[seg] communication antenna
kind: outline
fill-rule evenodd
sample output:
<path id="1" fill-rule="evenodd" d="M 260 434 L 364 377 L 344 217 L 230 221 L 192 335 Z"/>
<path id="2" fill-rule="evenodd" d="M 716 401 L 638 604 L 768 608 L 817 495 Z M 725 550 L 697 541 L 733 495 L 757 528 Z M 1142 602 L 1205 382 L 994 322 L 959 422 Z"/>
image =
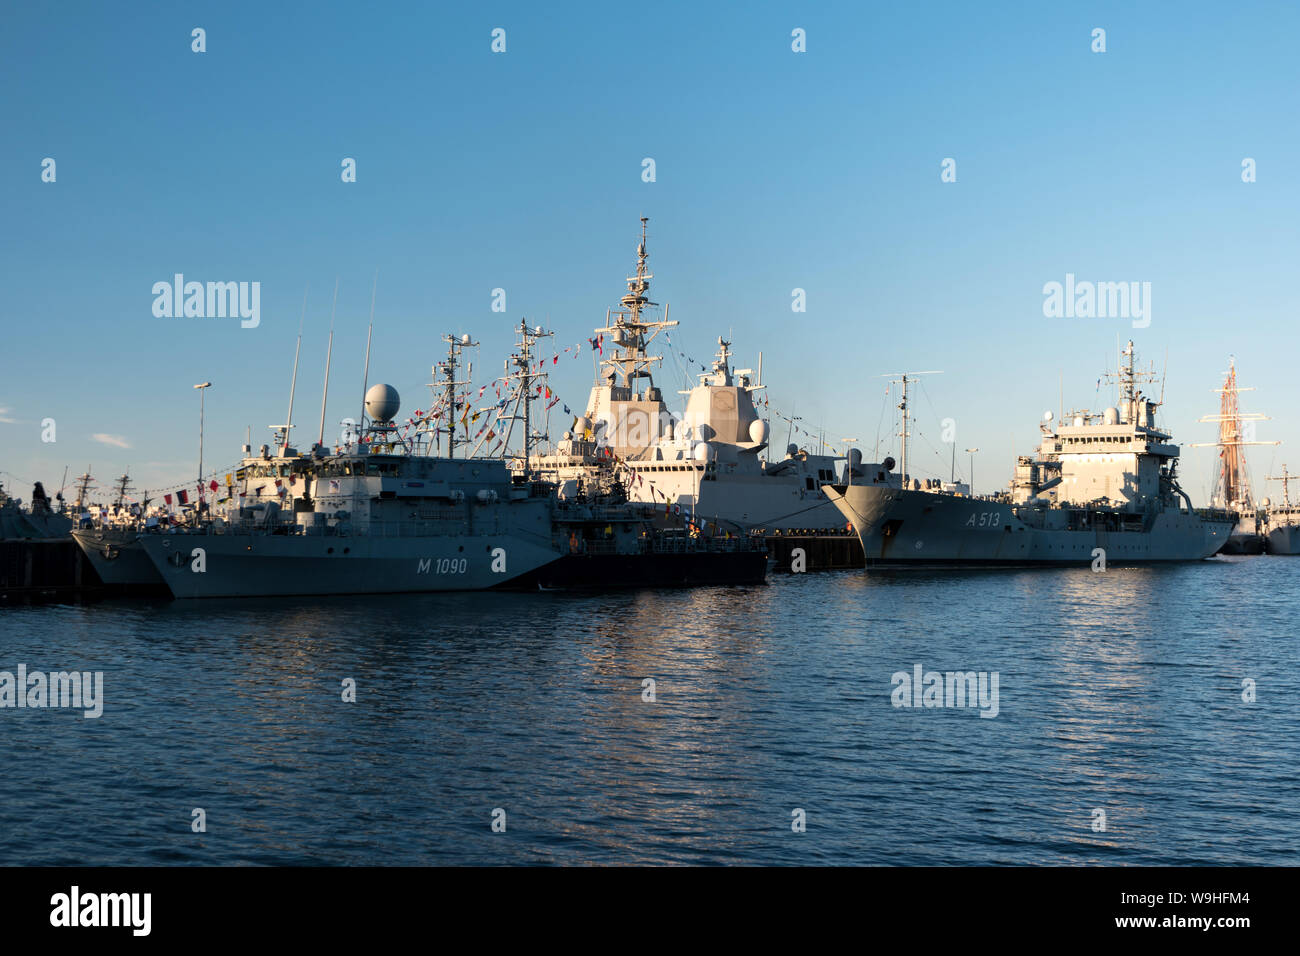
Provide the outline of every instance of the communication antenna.
<path id="1" fill-rule="evenodd" d="M 366 415 L 365 408 L 365 397 L 368 387 L 368 370 L 369 366 L 375 301 L 377 286 L 378 267 L 372 284 L 372 298 L 371 302 L 364 370 L 362 396 L 363 400 L 361 414 L 359 420 L 359 434 L 364 431 Z"/>
<path id="2" fill-rule="evenodd" d="M 327 351 L 327 356 L 320 422 L 317 445 L 323 445 L 326 410 L 332 353 L 332 342 L 334 334 L 335 314 L 339 281 L 336 276 L 336 281 L 331 312 L 331 323 Z"/>
<path id="3" fill-rule="evenodd" d="M 928 374 L 943 374 L 942 370 L 930 370 L 917 372 L 891 373 L 879 377 L 890 378 L 892 384 L 902 384 L 902 400 L 898 406 L 902 414 L 900 466 L 900 476 L 905 489 L 907 481 L 907 472 L 906 468 L 909 436 L 909 387 L 915 378 Z"/>

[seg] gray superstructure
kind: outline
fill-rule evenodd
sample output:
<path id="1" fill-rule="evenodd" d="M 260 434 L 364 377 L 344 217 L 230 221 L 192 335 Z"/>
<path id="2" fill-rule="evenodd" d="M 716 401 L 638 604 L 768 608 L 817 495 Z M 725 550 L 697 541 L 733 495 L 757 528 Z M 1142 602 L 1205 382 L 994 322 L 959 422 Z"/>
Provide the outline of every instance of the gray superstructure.
<path id="1" fill-rule="evenodd" d="M 627 278 L 628 290 L 594 340 L 605 353 L 585 410 L 553 451 L 529 458 L 531 472 L 558 483 L 563 496 L 607 481 L 611 472 L 619 476 L 631 499 L 736 530 L 760 530 L 772 533 L 820 529 L 843 529 L 844 521 L 821 490 L 843 472 L 845 458 L 787 444 L 781 458 L 771 454 L 771 429 L 754 397 L 762 391 L 761 369 L 733 368 L 731 343 L 719 337 L 717 357 L 686 395 L 684 415 L 673 414 L 653 379 L 651 367 L 662 359 L 649 351 L 655 336 L 678 323 L 648 318 L 650 280 L 644 218 L 635 275 Z M 855 454 L 854 468 L 875 469 L 875 465 L 864 466 Z"/>
<path id="2" fill-rule="evenodd" d="M 1050 412 L 1045 418 L 1038 456 L 1019 458 L 1010 492 L 986 498 L 924 490 L 919 480 L 903 474 L 901 487 L 891 485 L 889 474 L 880 470 L 850 484 L 826 487 L 826 493 L 850 522 L 862 544 L 867 566 L 943 565 L 1092 565 L 1194 560 L 1214 555 L 1224 543 L 1236 519 L 1224 513 L 1197 512 L 1178 484 L 1175 471 L 1180 448 L 1154 423 L 1157 404 L 1137 391 L 1133 344 L 1129 341 L 1119 373 L 1121 402 L 1099 415 L 1075 413 L 1068 424 L 1052 424 Z"/>

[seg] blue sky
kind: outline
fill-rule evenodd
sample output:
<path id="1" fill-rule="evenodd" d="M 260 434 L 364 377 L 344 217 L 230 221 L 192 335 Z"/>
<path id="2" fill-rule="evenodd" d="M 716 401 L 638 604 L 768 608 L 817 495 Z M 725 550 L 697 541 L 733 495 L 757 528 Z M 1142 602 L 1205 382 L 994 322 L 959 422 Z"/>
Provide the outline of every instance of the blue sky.
<path id="1" fill-rule="evenodd" d="M 303 446 L 316 434 L 332 284 L 341 282 L 327 436 L 358 407 L 372 277 L 379 271 L 372 378 L 398 387 L 405 413 L 428 404 L 425 386 L 448 331 L 481 339 L 475 380 L 497 375 L 520 316 L 555 329 L 561 345 L 585 340 L 620 294 L 634 257 L 639 215 L 649 216 L 655 301 L 670 303 L 677 346 L 701 363 L 719 334 L 731 335 L 740 365 L 755 365 L 760 348 L 773 406 L 833 440 L 852 435 L 875 448 L 887 372 L 941 368 L 918 396 L 913 473 L 947 473 L 938 419 L 955 418 L 958 447 L 980 446 L 975 472 L 981 491 L 1005 482 L 1064 383 L 1065 405 L 1101 409 L 1114 398 L 1095 384 L 1123 338 L 1168 372 L 1162 421 L 1183 444 L 1214 439 L 1215 389 L 1232 353 L 1246 385 L 1243 407 L 1273 415 L 1257 432 L 1284 445 L 1251 452 L 1256 481 L 1286 460 L 1300 471 L 1300 387 L 1295 350 L 1300 64 L 1293 51 L 1300 13 L 1281 4 L 922 4 L 394 5 L 221 3 L 176 5 L 10 4 L 0 16 L 0 236 L 5 295 L 0 296 L 0 433 L 6 484 L 25 497 L 33 477 L 58 487 L 65 465 L 107 481 L 128 467 L 140 487 L 180 485 L 196 470 L 199 381 L 207 381 L 207 463 L 233 463 L 250 424 L 257 444 L 283 419 L 304 286 L 310 286 L 294 433 Z M 1071 273 L 1088 280 L 1151 282 L 1151 327 L 1133 330 L 1125 319 L 1045 319 L 1042 286 Z M 255 330 L 230 319 L 155 318 L 151 286 L 179 272 L 196 281 L 260 281 L 263 319 Z M 587 356 L 558 366 L 552 385 L 570 407 L 584 405 L 593 371 Z M 1199 503 L 1207 492 L 1214 451 L 1185 449 L 1186 486 Z M 357 159 L 357 183 L 340 182 L 342 158 Z M 191 52 L 192 28 L 207 30 L 207 53 Z M 42 158 L 57 160 L 57 182 L 41 182 Z M 807 312 L 791 312 L 791 289 L 806 289 Z M 807 31 L 807 53 L 791 52 L 793 28 Z M 957 182 L 939 181 L 944 158 L 956 159 Z M 1240 181 L 1244 157 L 1256 160 L 1258 182 Z M 494 27 L 506 29 L 506 53 L 490 52 Z M 56 419 L 57 442 L 41 442 L 42 419 Z M 1093 28 L 1106 29 L 1106 53 L 1091 52 Z M 490 310 L 495 287 L 506 289 L 507 312 Z M 642 182 L 642 158 L 656 160 L 656 182 Z M 671 362 L 660 384 L 684 387 Z"/>

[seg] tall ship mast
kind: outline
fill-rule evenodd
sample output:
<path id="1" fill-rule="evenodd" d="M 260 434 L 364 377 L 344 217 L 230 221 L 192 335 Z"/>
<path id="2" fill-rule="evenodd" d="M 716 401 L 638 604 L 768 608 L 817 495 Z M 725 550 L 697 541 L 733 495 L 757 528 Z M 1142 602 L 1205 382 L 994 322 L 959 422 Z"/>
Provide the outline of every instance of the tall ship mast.
<path id="1" fill-rule="evenodd" d="M 1237 395 L 1245 391 L 1254 391 L 1254 387 L 1243 387 L 1238 384 L 1234 358 L 1231 358 L 1223 387 L 1216 390 L 1220 395 L 1220 414 L 1203 416 L 1200 422 L 1219 424 L 1219 441 L 1212 443 L 1196 443 L 1191 447 L 1218 447 L 1219 455 L 1211 501 L 1213 506 L 1237 512 L 1239 520 L 1223 550 L 1227 554 L 1259 554 L 1264 552 L 1264 537 L 1259 526 L 1256 506 L 1252 493 L 1248 466 L 1244 448 L 1253 445 L 1278 445 L 1277 441 L 1268 442 L 1247 440 L 1256 422 L 1269 420 L 1267 416 L 1257 413 L 1242 413 Z"/>

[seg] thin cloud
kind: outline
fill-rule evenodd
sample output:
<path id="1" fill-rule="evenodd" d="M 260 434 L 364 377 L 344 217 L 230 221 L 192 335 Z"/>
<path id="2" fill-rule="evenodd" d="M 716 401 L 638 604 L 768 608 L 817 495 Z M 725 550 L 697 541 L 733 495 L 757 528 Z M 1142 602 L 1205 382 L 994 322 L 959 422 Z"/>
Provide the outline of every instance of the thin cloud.
<path id="1" fill-rule="evenodd" d="M 0 406 L 0 423 L 9 424 L 14 424 L 18 423 L 16 419 L 9 417 L 12 409 L 6 406 Z"/>
<path id="2" fill-rule="evenodd" d="M 120 448 L 127 449 L 132 447 L 128 441 L 123 436 L 103 433 L 96 433 L 91 436 L 96 441 L 108 445 Z"/>

